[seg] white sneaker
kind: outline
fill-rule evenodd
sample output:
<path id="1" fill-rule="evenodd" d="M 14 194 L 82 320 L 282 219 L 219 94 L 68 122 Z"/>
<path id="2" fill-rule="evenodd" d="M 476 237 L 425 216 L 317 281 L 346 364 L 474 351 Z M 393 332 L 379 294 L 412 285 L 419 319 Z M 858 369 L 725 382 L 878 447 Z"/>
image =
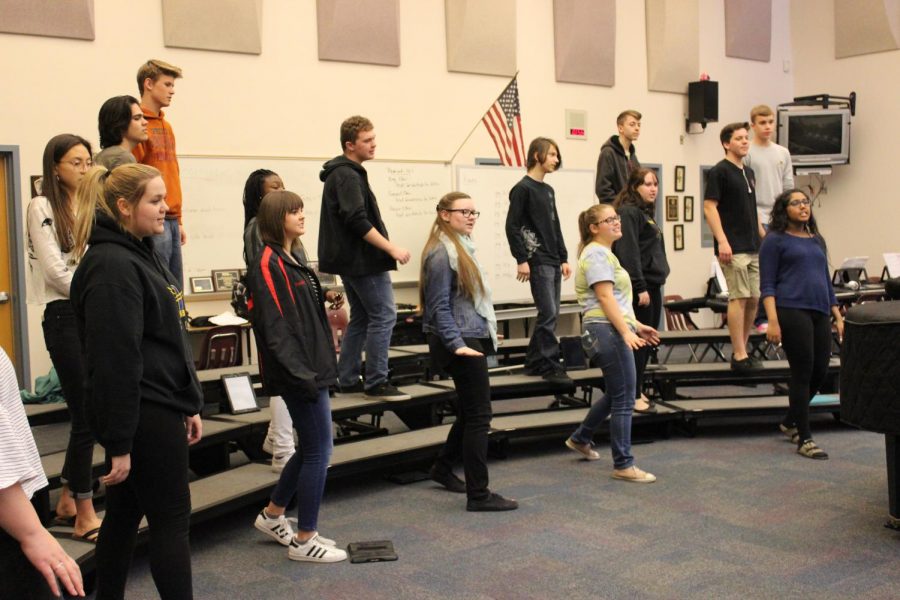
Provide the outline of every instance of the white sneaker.
<path id="1" fill-rule="evenodd" d="M 304 544 L 299 543 L 295 537 L 291 539 L 288 552 L 289 559 L 299 561 L 326 563 L 340 562 L 347 559 L 347 552 L 332 545 L 326 544 L 321 536 L 316 535 Z"/>
<path id="2" fill-rule="evenodd" d="M 271 468 L 273 472 L 277 473 L 281 473 L 288 462 L 295 453 L 295 451 L 280 455 L 273 455 L 271 463 Z"/>
<path id="3" fill-rule="evenodd" d="M 254 523 L 255 528 L 271 537 L 279 543 L 285 546 L 289 546 L 295 535 L 288 518 L 283 514 L 275 518 L 268 517 L 264 509 L 261 510 Z M 333 540 L 317 535 L 314 539 L 325 545 L 336 547 L 337 543 Z"/>

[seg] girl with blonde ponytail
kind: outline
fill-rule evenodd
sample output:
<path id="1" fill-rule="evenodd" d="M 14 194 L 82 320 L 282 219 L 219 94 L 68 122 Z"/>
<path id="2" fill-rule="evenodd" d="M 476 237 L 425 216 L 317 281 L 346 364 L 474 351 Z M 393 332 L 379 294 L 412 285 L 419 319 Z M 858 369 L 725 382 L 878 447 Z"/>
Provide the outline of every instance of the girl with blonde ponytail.
<path id="1" fill-rule="evenodd" d="M 184 323 L 186 317 L 181 286 L 154 250 L 152 237 L 163 230 L 167 207 L 165 184 L 155 168 L 139 164 L 126 164 L 109 171 L 100 166 L 89 171 L 78 186 L 74 252 L 82 258 L 71 284 L 71 296 L 88 375 L 85 414 L 92 432 L 106 451 L 106 511 L 97 546 L 97 598 L 123 598 L 135 537 L 142 518 L 146 515 L 149 524 L 151 569 L 159 592 L 162 598 L 192 598 L 192 583 L 188 537 L 191 506 L 188 479 L 188 445 L 200 441 L 202 396 Z"/>
<path id="2" fill-rule="evenodd" d="M 479 214 L 472 199 L 462 192 L 452 192 L 441 198 L 436 208 L 436 218 L 423 251 L 420 276 L 420 302 L 423 312 L 423 329 L 426 334 L 432 361 L 437 370 L 447 372 L 453 377 L 457 392 L 456 419 L 430 472 L 431 478 L 453 492 L 467 493 L 467 511 L 501 511 L 517 509 L 517 502 L 490 491 L 486 461 L 489 429 L 492 415 L 486 354 L 494 354 L 497 346 L 496 321 L 490 291 L 476 258 L 471 234 Z M 465 482 L 456 476 L 451 469 L 459 458 L 464 462 Z"/>

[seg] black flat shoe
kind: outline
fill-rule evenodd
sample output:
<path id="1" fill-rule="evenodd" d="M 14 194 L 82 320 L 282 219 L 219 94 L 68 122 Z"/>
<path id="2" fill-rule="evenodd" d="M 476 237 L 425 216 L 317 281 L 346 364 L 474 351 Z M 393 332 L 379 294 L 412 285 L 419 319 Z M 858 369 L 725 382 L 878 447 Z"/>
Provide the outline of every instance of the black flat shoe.
<path id="1" fill-rule="evenodd" d="M 518 505 L 517 501 L 511 499 L 507 499 L 496 493 L 492 493 L 487 497 L 481 500 L 469 499 L 467 502 L 467 511 L 474 512 L 508 511 L 517 509 Z"/>
<path id="2" fill-rule="evenodd" d="M 466 493 L 466 483 L 452 472 L 443 472 L 438 470 L 434 467 L 432 467 L 429 473 L 431 480 L 441 485 L 449 491 L 455 493 Z"/>

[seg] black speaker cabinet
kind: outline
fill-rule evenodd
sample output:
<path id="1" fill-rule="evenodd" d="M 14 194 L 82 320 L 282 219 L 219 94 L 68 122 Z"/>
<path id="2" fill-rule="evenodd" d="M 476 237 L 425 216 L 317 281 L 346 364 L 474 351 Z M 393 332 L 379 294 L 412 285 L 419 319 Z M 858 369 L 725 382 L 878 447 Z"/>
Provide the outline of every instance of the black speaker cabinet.
<path id="1" fill-rule="evenodd" d="M 718 121 L 718 82 L 706 80 L 706 81 L 689 82 L 689 115 L 688 122 L 705 124 Z"/>

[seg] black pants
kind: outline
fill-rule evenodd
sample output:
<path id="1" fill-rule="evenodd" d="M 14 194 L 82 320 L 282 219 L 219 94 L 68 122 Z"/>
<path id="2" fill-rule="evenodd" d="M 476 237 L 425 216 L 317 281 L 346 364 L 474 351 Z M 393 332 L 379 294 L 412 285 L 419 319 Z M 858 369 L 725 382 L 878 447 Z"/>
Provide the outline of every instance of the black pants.
<path id="1" fill-rule="evenodd" d="M 789 410 L 783 422 L 786 427 L 797 426 L 801 442 L 811 438 L 809 419 L 809 402 L 819 390 L 826 377 L 832 344 L 830 315 L 816 311 L 776 307 L 782 338 L 782 346 L 789 364 L 791 373 L 789 385 Z"/>
<path id="2" fill-rule="evenodd" d="M 636 318 L 639 322 L 652 327 L 657 328 L 659 322 L 662 305 L 661 289 L 660 286 L 648 284 L 647 291 L 650 297 L 650 304 L 643 306 L 639 306 L 637 293 L 633 298 L 633 307 Z M 642 392 L 644 375 L 646 365 L 654 349 L 652 346 L 645 346 L 634 351 L 636 378 L 636 398 L 640 397 Z"/>
<path id="3" fill-rule="evenodd" d="M 22 551 L 19 542 L 0 528 L 0 600 L 42 600 L 51 598 L 50 589 L 44 578 L 30 562 Z M 34 494 L 31 500 L 37 514 L 42 523 L 47 524 L 49 512 L 49 488 L 45 487 Z"/>
<path id="4" fill-rule="evenodd" d="M 46 305 L 42 324 L 45 342 L 50 358 L 57 373 L 70 415 L 71 427 L 65 459 L 61 474 L 63 481 L 68 483 L 71 494 L 77 498 L 90 498 L 92 494 L 91 468 L 93 460 L 94 439 L 88 427 L 84 414 L 84 393 L 85 366 L 74 312 L 68 300 L 57 300 Z"/>
<path id="5" fill-rule="evenodd" d="M 140 418 L 131 453 L 131 470 L 125 482 L 107 488 L 107 507 L 100 534 L 97 550 L 97 600 L 125 598 L 125 586 L 140 521 L 146 515 L 149 528 L 149 548 L 151 573 L 162 600 L 193 598 L 189 542 L 189 528 L 191 504 L 188 482 L 188 449 L 183 415 L 176 411 L 153 403 L 146 402 L 141 405 Z M 107 456 L 107 469 L 111 465 Z"/>
<path id="6" fill-rule="evenodd" d="M 429 333 L 428 342 L 432 360 L 436 368 L 447 372 L 452 376 L 456 387 L 456 419 L 449 432 L 445 443 L 439 452 L 435 465 L 438 470 L 448 473 L 461 458 L 463 462 L 468 499 L 485 499 L 489 494 L 487 460 L 488 434 L 492 416 L 488 371 L 486 357 L 458 356 L 447 350 L 438 336 Z M 485 354 L 493 353 L 491 340 L 466 339 L 466 345 Z"/>

